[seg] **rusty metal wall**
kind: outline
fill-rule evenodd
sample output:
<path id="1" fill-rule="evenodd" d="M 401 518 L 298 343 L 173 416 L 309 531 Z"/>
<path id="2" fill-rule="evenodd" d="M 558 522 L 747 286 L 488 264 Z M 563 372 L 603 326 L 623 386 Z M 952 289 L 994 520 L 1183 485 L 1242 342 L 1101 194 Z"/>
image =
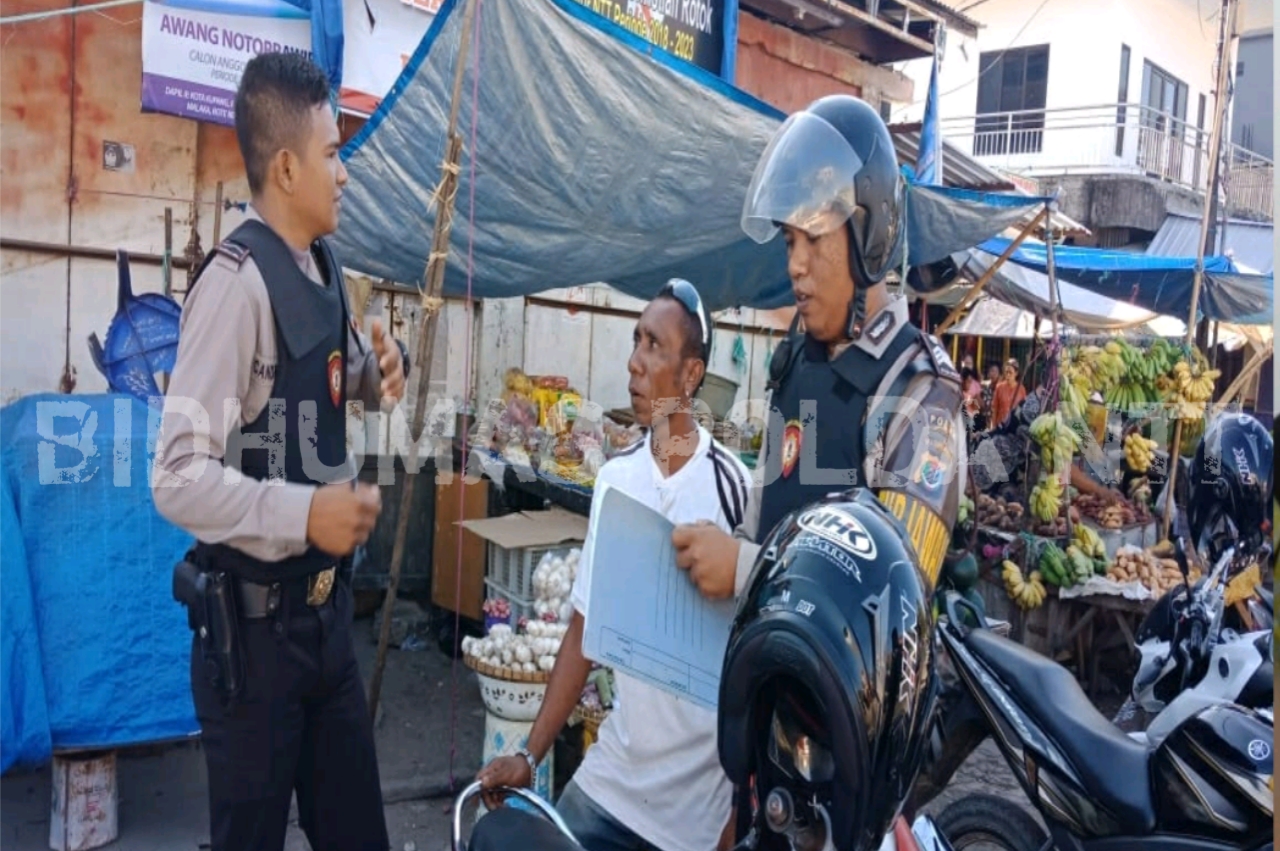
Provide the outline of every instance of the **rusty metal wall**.
<path id="1" fill-rule="evenodd" d="M 172 253 L 182 256 L 196 225 L 202 250 L 212 243 L 214 186 L 220 180 L 230 181 L 227 193 L 246 195 L 233 132 L 174 117 L 141 113 L 141 5 L 0 26 L 0 237 L 76 248 L 125 249 L 134 254 L 162 254 L 165 248 L 165 209 L 172 210 Z M 113 261 L 64 256 L 70 252 L 13 250 L 0 249 L 0 403 L 28 393 L 66 391 L 99 392 L 106 387 L 88 355 L 87 338 L 92 331 L 103 337 L 116 309 L 116 277 Z M 68 0 L 4 0 L 3 16 L 68 8 Z M 161 291 L 163 279 L 158 265 L 133 264 L 134 291 Z M 132 164 L 118 169 L 107 168 L 103 143 L 130 146 Z M 186 286 L 186 273 L 175 269 L 172 286 L 180 292 Z M 234 223 L 234 212 L 223 225 L 224 235 Z"/>

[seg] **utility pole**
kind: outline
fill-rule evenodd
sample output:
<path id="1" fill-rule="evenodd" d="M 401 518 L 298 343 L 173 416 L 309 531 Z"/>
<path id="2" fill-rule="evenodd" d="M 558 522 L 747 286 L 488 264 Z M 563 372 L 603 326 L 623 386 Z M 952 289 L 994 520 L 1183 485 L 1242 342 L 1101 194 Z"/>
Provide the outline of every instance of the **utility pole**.
<path id="1" fill-rule="evenodd" d="M 1214 134 L 1212 138 L 1208 189 L 1206 195 L 1206 227 L 1202 228 L 1202 247 L 1199 266 L 1203 266 L 1203 256 L 1219 255 L 1219 213 L 1225 218 L 1227 214 L 1226 206 L 1220 199 L 1223 182 L 1222 172 L 1224 156 L 1231 131 L 1226 124 L 1229 108 L 1232 85 L 1232 47 L 1238 34 L 1238 0 L 1224 0 L 1220 18 L 1215 99 Z M 1196 329 L 1196 344 L 1201 348 L 1206 348 L 1209 341 L 1208 320 L 1201 320 Z"/>
<path id="2" fill-rule="evenodd" d="M 1236 34 L 1236 15 L 1239 0 L 1222 0 L 1219 31 L 1213 124 L 1210 142 L 1211 153 L 1197 259 L 1184 343 L 1190 345 L 1196 341 L 1200 295 L 1203 283 L 1205 254 L 1212 251 L 1213 221 L 1220 180 L 1223 125 L 1229 98 L 1228 85 L 1228 61 L 1231 53 L 1230 44 Z M 1162 528 L 1162 538 L 1168 538 L 1173 513 L 1175 488 L 1183 427 L 1182 420 L 1178 418 L 1175 428 L 1166 488 L 1166 497 Z"/>

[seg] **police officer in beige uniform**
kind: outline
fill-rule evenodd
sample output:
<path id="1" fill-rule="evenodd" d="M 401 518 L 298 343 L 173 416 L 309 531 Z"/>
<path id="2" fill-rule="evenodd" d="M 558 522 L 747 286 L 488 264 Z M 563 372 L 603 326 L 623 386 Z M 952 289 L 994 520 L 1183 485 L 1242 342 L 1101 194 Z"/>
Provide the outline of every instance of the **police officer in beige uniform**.
<path id="1" fill-rule="evenodd" d="M 315 851 L 385 851 L 389 847 L 372 728 L 351 638 L 350 554 L 371 534 L 381 508 L 378 488 L 358 483 L 347 446 L 345 401 L 360 398 L 367 406 L 392 405 L 404 395 L 405 351 L 374 322 L 369 340 L 358 333 L 350 315 L 340 265 L 322 238 L 337 229 L 340 192 L 347 179 L 325 74 L 308 58 L 297 54 L 264 54 L 248 62 L 235 101 L 236 131 L 253 199 L 249 218 L 210 254 L 185 302 L 178 356 L 167 395 L 153 485 L 157 510 L 198 540 L 174 576 L 174 595 L 187 605 L 193 636 L 191 684 L 208 768 L 212 851 L 280 851 L 283 847 L 291 798 L 296 791 L 300 824 Z"/>

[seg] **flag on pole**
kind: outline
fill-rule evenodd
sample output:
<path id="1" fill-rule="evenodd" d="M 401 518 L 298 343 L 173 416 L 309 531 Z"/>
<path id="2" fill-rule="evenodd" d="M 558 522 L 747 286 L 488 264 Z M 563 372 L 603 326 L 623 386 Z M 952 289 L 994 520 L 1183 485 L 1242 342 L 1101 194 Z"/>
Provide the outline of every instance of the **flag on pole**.
<path id="1" fill-rule="evenodd" d="M 938 58 L 935 52 L 932 62 L 931 76 L 922 126 L 920 145 L 915 169 L 917 183 L 929 185 L 943 185 L 943 156 L 941 132 L 939 125 L 938 81 Z"/>

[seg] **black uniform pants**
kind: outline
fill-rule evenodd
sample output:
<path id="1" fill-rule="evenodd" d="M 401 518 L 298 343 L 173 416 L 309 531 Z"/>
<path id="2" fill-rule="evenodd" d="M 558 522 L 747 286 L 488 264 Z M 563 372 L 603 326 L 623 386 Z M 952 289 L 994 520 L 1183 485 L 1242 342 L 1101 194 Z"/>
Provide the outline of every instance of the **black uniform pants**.
<path id="1" fill-rule="evenodd" d="M 352 644 L 353 600 L 348 582 L 337 581 L 329 601 L 320 608 L 306 605 L 306 579 L 284 584 L 280 609 L 271 617 L 240 622 L 245 652 L 245 686 L 239 699 L 227 708 L 204 676 L 198 646 L 193 642 L 191 674 L 193 695 L 208 771 L 212 851 L 282 851 L 284 844 L 291 798 L 297 792 L 299 822 L 314 851 L 385 851 L 389 848 L 371 720 Z"/>

